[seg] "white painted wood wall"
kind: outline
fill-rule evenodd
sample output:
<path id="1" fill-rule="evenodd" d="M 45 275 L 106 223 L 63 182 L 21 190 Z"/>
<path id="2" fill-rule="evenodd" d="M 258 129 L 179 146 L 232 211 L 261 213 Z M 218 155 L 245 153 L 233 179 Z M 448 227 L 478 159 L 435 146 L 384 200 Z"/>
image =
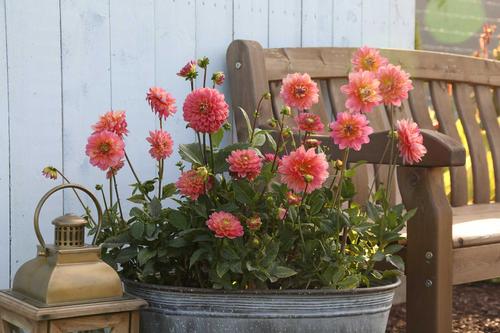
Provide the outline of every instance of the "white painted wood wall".
<path id="1" fill-rule="evenodd" d="M 415 5 L 414 0 L 0 0 L 0 288 L 8 287 L 19 265 L 35 255 L 35 239 L 32 226 L 32 214 L 37 201 L 54 183 L 43 178 L 40 173 L 43 167 L 50 164 L 62 168 L 70 180 L 90 186 L 104 181 L 102 173 L 88 164 L 84 149 L 90 125 L 96 121 L 98 115 L 110 109 L 126 109 L 131 133 L 127 139 L 127 149 L 142 178 L 152 177 L 154 164 L 147 154 L 147 144 L 144 139 L 155 122 L 144 99 L 147 89 L 154 85 L 162 86 L 177 97 L 180 110 L 189 87 L 174 75 L 187 60 L 205 56 L 210 57 L 212 70 L 225 69 L 225 50 L 232 39 L 256 39 L 265 47 L 330 46 L 358 46 L 365 44 L 378 47 L 413 48 Z M 69 192 L 49 200 L 43 212 L 43 230 L 48 240 L 52 241 L 50 220 L 65 211 L 81 212 Z M 181 111 L 167 121 L 167 127 L 177 143 L 192 141 L 192 134 L 186 130 Z M 131 174 L 127 171 L 119 174 L 123 196 L 129 191 L 125 186 L 131 182 Z M 176 177 L 175 156 L 168 161 L 167 178 L 172 182 Z"/>

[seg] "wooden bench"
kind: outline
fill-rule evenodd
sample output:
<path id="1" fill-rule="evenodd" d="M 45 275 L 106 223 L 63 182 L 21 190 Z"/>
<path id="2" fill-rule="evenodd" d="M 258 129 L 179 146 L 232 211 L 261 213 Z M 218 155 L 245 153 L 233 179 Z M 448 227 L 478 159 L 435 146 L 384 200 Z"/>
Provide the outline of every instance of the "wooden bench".
<path id="1" fill-rule="evenodd" d="M 412 118 L 423 128 L 424 142 L 430 152 L 417 167 L 398 167 L 397 178 L 402 200 L 408 209 L 417 208 L 417 214 L 408 224 L 408 237 L 406 250 L 407 298 L 407 318 L 408 332 L 451 332 L 452 285 L 500 277 L 500 131 L 498 120 L 500 97 L 500 62 L 456 55 L 420 51 L 380 50 L 394 64 L 398 64 L 411 74 L 414 86 L 408 101 L 397 111 L 398 118 Z M 289 73 L 308 72 L 321 88 L 319 102 L 313 109 L 326 123 L 344 110 L 345 97 L 340 93 L 340 86 L 346 83 L 350 65 L 350 60 L 355 48 L 293 48 L 265 49 L 255 41 L 236 40 L 228 47 L 227 60 L 233 108 L 241 106 L 252 113 L 260 96 L 268 90 L 272 95 L 272 103 L 265 105 L 257 126 L 267 128 L 265 121 L 278 113 L 282 102 L 279 97 L 281 79 Z M 371 125 L 379 132 L 372 135 L 370 144 L 359 153 L 350 155 L 350 161 L 363 160 L 377 164 L 387 141 L 388 119 L 385 110 L 380 108 L 368 114 Z M 367 200 L 369 178 L 387 173 L 372 171 L 383 169 L 386 165 L 367 165 L 363 172 L 358 172 L 358 201 Z M 472 170 L 472 182 L 468 182 L 465 151 L 461 143 L 460 126 L 465 133 Z M 238 139 L 245 140 L 246 130 L 241 115 L 235 111 Z M 451 195 L 446 196 L 442 173 L 449 168 L 451 181 Z M 494 171 L 494 195 L 490 197 L 490 185 L 488 159 L 490 152 Z M 385 179 L 376 179 L 381 184 Z"/>

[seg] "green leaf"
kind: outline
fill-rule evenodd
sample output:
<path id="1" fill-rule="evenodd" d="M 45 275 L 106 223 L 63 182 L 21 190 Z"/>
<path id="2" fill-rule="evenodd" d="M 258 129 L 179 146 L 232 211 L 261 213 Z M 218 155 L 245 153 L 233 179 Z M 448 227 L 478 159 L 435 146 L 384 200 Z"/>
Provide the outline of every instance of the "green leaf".
<path id="1" fill-rule="evenodd" d="M 249 118 L 247 113 L 243 108 L 239 107 L 238 107 L 242 114 L 244 118 L 246 125 L 248 133 L 248 138 L 250 138 L 252 133 L 252 126 Z"/>
<path id="2" fill-rule="evenodd" d="M 203 165 L 202 158 L 202 153 L 197 143 L 192 143 L 190 144 L 180 144 L 179 147 L 179 153 L 182 159 L 193 164 Z"/>
<path id="3" fill-rule="evenodd" d="M 152 249 L 146 248 L 144 248 L 140 250 L 137 256 L 137 259 L 140 266 L 144 265 L 147 262 L 151 259 L 156 256 L 157 252 L 157 251 Z"/>
<path id="4" fill-rule="evenodd" d="M 184 214 L 183 214 L 179 211 L 175 210 L 171 210 L 169 214 L 169 219 L 168 217 L 169 224 L 173 225 L 176 229 L 181 230 L 187 229 L 188 227 L 188 223 L 187 219 Z"/>
<path id="5" fill-rule="evenodd" d="M 402 245 L 398 244 L 392 244 L 384 248 L 384 253 L 387 254 L 393 254 L 399 252 L 403 247 Z"/>
<path id="6" fill-rule="evenodd" d="M 191 255 L 190 260 L 189 268 L 190 268 L 199 260 L 201 256 L 207 252 L 207 249 L 205 248 L 199 248 Z"/>
<path id="7" fill-rule="evenodd" d="M 275 276 L 279 278 L 287 278 L 297 274 L 298 273 L 294 270 L 290 268 L 283 266 L 276 266 L 272 271 L 271 273 Z"/>
<path id="8" fill-rule="evenodd" d="M 360 279 L 358 275 L 351 275 L 341 280 L 338 284 L 339 289 L 353 289 L 359 286 Z"/>
<path id="9" fill-rule="evenodd" d="M 405 267 L 405 264 L 401 257 L 396 255 L 388 255 L 387 257 L 386 255 L 386 260 L 401 271 L 404 271 Z"/>
<path id="10" fill-rule="evenodd" d="M 255 147 L 260 147 L 264 145 L 266 141 L 266 137 L 265 132 L 259 129 L 256 129 L 254 135 L 253 141 L 252 142 L 252 146 Z"/>
<path id="11" fill-rule="evenodd" d="M 212 143 L 214 147 L 219 147 L 223 139 L 224 135 L 224 129 L 222 126 L 216 133 L 212 134 L 210 134 L 212 139 Z"/>
<path id="12" fill-rule="evenodd" d="M 135 194 L 127 199 L 128 201 L 139 204 L 143 204 L 147 202 L 146 201 L 145 198 L 143 194 Z"/>
<path id="13" fill-rule="evenodd" d="M 145 224 L 143 223 L 144 222 L 138 221 L 131 225 L 130 229 L 130 233 L 134 239 L 142 239 L 143 234 L 145 229 Z"/>
<path id="14" fill-rule="evenodd" d="M 162 200 L 168 198 L 172 196 L 176 193 L 176 187 L 174 183 L 171 183 L 164 186 L 163 185 L 162 192 Z"/>
<path id="15" fill-rule="evenodd" d="M 171 240 L 166 244 L 170 247 L 179 248 L 186 246 L 187 244 L 186 240 L 182 238 L 176 238 Z"/>
<path id="16" fill-rule="evenodd" d="M 160 217 L 161 213 L 162 207 L 160 200 L 158 198 L 154 197 L 151 201 L 149 205 L 150 211 L 151 216 L 155 218 L 156 218 Z"/>
<path id="17" fill-rule="evenodd" d="M 220 278 L 222 278 L 226 273 L 229 269 L 230 268 L 228 263 L 220 261 L 220 262 L 217 263 L 216 270 L 217 276 Z"/>
<path id="18" fill-rule="evenodd" d="M 275 151 L 277 150 L 277 146 L 276 141 L 275 141 L 273 136 L 268 132 L 266 131 L 265 133 L 267 140 L 271 146 L 272 150 Z"/>
<path id="19" fill-rule="evenodd" d="M 250 192 L 247 185 L 244 180 L 240 180 L 242 181 L 234 181 L 233 184 L 233 188 L 235 196 L 235 198 L 237 201 L 247 205 L 251 205 L 253 201 L 251 195 L 247 192 Z"/>
<path id="20" fill-rule="evenodd" d="M 124 263 L 125 263 L 134 258 L 137 256 L 137 248 L 135 247 L 127 247 L 129 248 L 121 249 L 120 251 L 116 258 L 116 262 L 121 264 Z"/>

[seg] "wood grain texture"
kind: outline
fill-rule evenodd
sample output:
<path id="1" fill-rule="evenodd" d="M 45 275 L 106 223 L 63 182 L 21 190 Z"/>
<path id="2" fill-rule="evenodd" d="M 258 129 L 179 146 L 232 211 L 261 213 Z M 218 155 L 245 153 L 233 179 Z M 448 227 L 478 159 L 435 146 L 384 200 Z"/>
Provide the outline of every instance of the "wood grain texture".
<path id="1" fill-rule="evenodd" d="M 311 0 L 307 1 L 302 1 L 302 47 L 312 46 L 316 47 L 321 46 L 332 46 L 333 40 L 333 0 Z"/>
<path id="2" fill-rule="evenodd" d="M 490 87 L 484 86 L 475 86 L 475 94 L 479 110 L 482 125 L 485 129 L 491 151 L 494 168 L 495 184 L 495 201 L 500 203 L 500 129 L 496 111 L 494 105 Z"/>
<path id="3" fill-rule="evenodd" d="M 500 275 L 500 243 L 471 247 L 459 248 L 453 250 L 453 283 L 454 285 L 496 278 Z"/>
<path id="4" fill-rule="evenodd" d="M 333 45 L 339 47 L 357 47 L 362 45 L 362 0 L 333 0 Z"/>
<path id="5" fill-rule="evenodd" d="M 233 19 L 234 25 L 234 32 L 233 39 L 240 39 L 255 40 L 265 47 L 268 47 L 269 43 L 269 2 L 274 0 L 234 0 L 234 15 Z"/>
<path id="6" fill-rule="evenodd" d="M 149 135 L 149 131 L 154 129 L 157 121 L 145 99 L 148 89 L 155 85 L 155 30 L 154 26 L 155 18 L 154 0 L 147 0 L 139 2 L 132 0 L 110 0 L 110 19 L 111 61 L 111 107 L 116 110 L 126 110 L 128 126 L 130 133 L 126 140 L 126 150 L 141 180 L 155 178 L 154 161 L 144 156 L 150 146 L 144 139 Z M 128 167 L 123 169 L 117 176 L 117 180 L 121 182 L 120 193 L 122 198 L 130 197 L 130 189 L 127 185 L 134 179 Z M 128 212 L 131 206 L 130 202 L 122 201 L 124 205 L 124 211 Z"/>
<path id="7" fill-rule="evenodd" d="M 9 286 L 10 282 L 10 206 L 9 153 L 9 127 L 8 82 L 8 73 L 7 52 L 5 24 L 5 0 L 0 1 L 0 222 L 0 259 L 0 286 Z"/>
<path id="8" fill-rule="evenodd" d="M 113 314 L 101 315 L 86 317 L 75 318 L 54 320 L 50 322 L 50 333 L 69 333 L 77 331 L 85 331 L 109 328 L 114 333 L 129 333 L 129 313 L 115 313 Z"/>
<path id="9" fill-rule="evenodd" d="M 401 38 L 401 34 L 408 36 L 415 36 L 415 14 L 415 1 L 411 1 L 389 0 L 389 45 L 391 48 L 406 49 L 414 49 L 415 45 L 414 38 Z"/>
<path id="10" fill-rule="evenodd" d="M 390 20 L 390 0 L 364 0 L 362 3 L 362 13 L 363 17 L 362 24 L 362 39 L 364 45 L 372 46 L 376 46 L 381 48 L 385 48 L 389 47 L 390 29 L 390 21 L 386 19 L 388 16 Z"/>
<path id="11" fill-rule="evenodd" d="M 110 76 L 109 4 L 105 1 L 93 0 L 89 1 L 65 0 L 61 2 L 61 37 L 63 60 L 62 64 L 63 104 L 63 162 L 64 172 L 72 182 L 86 184 L 90 187 L 103 181 L 103 172 L 99 169 L 90 165 L 88 158 L 85 154 L 85 148 L 88 137 L 92 131 L 91 125 L 98 121 L 99 115 L 111 109 Z M 64 211 L 79 214 L 84 211 L 71 191 L 64 193 Z M 93 209 L 91 202 L 85 195 L 81 198 Z"/>
<path id="12" fill-rule="evenodd" d="M 452 271 L 453 263 L 450 259 L 452 255 L 452 212 L 440 180 L 442 176 L 442 169 L 438 168 L 427 169 L 398 167 L 398 178 L 401 191 L 404 192 L 403 201 L 407 209 L 417 208 L 416 214 L 408 224 L 406 273 L 407 277 L 407 329 L 408 333 L 427 332 L 451 332 L 452 298 Z M 426 252 L 432 252 L 432 258 L 426 260 Z"/>
<path id="13" fill-rule="evenodd" d="M 460 138 L 456 126 L 456 119 L 452 108 L 451 99 L 448 92 L 448 87 L 446 83 L 442 81 L 430 81 L 430 89 L 432 100 L 438 121 L 439 121 L 439 131 L 448 135 L 452 138 L 460 142 Z M 450 168 L 451 180 L 451 200 L 452 206 L 459 206 L 467 204 L 468 200 L 467 182 L 463 181 L 468 178 L 465 167 Z"/>
<path id="14" fill-rule="evenodd" d="M 429 114 L 429 110 L 428 106 L 429 96 L 427 89 L 426 83 L 421 80 L 413 80 L 414 89 L 409 92 L 409 97 L 408 101 L 411 109 L 412 114 L 412 118 L 418 123 L 421 128 L 430 129 L 434 129 L 433 123 L 431 118 Z"/>
<path id="15" fill-rule="evenodd" d="M 182 114 L 182 102 L 190 91 L 189 83 L 175 74 L 191 59 L 195 59 L 196 45 L 196 7 L 194 1 L 182 1 L 168 0 L 168 1 L 155 1 L 155 57 L 156 61 L 155 72 L 156 80 L 155 84 L 167 90 L 176 98 L 178 111 L 165 122 L 165 129 L 171 134 L 174 141 L 174 153 L 165 162 L 165 183 L 173 182 L 177 180 L 179 173 L 175 164 L 180 158 L 178 154 L 178 144 L 193 142 L 195 137 L 191 129 L 187 129 Z M 177 49 L 172 53 L 172 45 Z"/>
<path id="16" fill-rule="evenodd" d="M 490 200 L 490 190 L 488 166 L 486 156 L 486 151 L 484 147 L 481 129 L 476 119 L 476 106 L 474 102 L 473 88 L 469 85 L 458 83 L 453 86 L 453 92 L 457 111 L 462 123 L 468 144 L 470 157 L 472 162 L 473 180 L 473 197 L 474 203 L 488 203 Z M 463 182 L 463 179 L 459 181 Z"/>
<path id="17" fill-rule="evenodd" d="M 7 36 L 9 67 L 10 125 L 11 192 L 11 222 L 12 226 L 11 271 L 15 272 L 20 265 L 35 255 L 35 238 L 32 225 L 33 208 L 43 194 L 53 185 L 41 176 L 40 171 L 48 164 L 62 166 L 62 144 L 61 87 L 61 60 L 59 14 L 59 1 L 55 0 L 44 1 L 43 15 L 40 15 L 39 2 L 35 0 L 6 2 L 7 17 Z M 50 235 L 52 228 L 47 222 L 62 214 L 62 195 L 56 194 L 44 207 L 41 219 L 42 223 L 41 227 L 44 235 Z"/>
<path id="18" fill-rule="evenodd" d="M 302 45 L 302 35 L 301 18 L 302 14 L 301 0 L 273 0 L 269 2 L 269 47 L 298 47 Z"/>

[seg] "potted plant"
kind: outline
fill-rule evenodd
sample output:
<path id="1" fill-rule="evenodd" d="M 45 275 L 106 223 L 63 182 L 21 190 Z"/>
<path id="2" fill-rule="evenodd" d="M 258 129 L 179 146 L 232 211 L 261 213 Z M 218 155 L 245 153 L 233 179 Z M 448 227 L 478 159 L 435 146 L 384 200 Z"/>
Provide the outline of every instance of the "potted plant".
<path id="1" fill-rule="evenodd" d="M 156 178 L 144 181 L 134 170 L 125 149 L 124 138 L 128 133 L 125 112 L 111 111 L 101 117 L 88 140 L 86 151 L 91 163 L 105 171 L 109 182 L 109 197 L 101 184 L 95 188 L 101 192 L 105 209 L 102 238 L 103 258 L 121 273 L 127 291 L 148 300 L 150 307 L 142 313 L 142 332 L 253 332 L 259 330 L 278 332 L 384 332 L 394 292 L 405 264 L 398 254 L 401 248 L 401 230 L 414 213 L 401 205 L 390 206 L 390 192 L 380 187 L 367 203 L 357 204 L 352 201 L 356 191 L 352 178 L 359 163 L 349 168 L 347 163 L 349 150 L 361 150 L 373 131 L 364 114 L 380 104 L 385 104 L 392 115 L 412 88 L 410 77 L 398 66 L 393 66 L 375 50 L 365 47 L 355 53 L 349 83 L 341 89 L 347 96 L 346 109 L 330 125 L 331 137 L 316 135 L 324 131 L 324 125 L 318 116 L 308 111 L 318 100 L 318 86 L 307 74 L 290 74 L 282 81 L 281 96 L 286 105 L 280 110 L 280 119 L 269 119 L 270 130 L 255 127 L 261 104 L 269 102 L 270 94 L 264 91 L 251 120 L 243 109 L 248 128 L 248 141 L 221 147 L 221 142 L 228 125 L 229 108 L 217 87 L 224 82 L 224 73 L 213 73 L 211 87 L 207 87 L 208 58 L 190 62 L 177 74 L 187 80 L 192 90 L 183 103 L 183 118 L 195 133 L 196 143 L 180 145 L 180 178 L 173 184 L 164 184 L 164 160 L 172 154 L 172 137 L 163 129 L 168 127 L 168 117 L 176 112 L 175 101 L 169 93 L 158 87 L 149 89 L 146 99 L 159 120 L 159 129 L 152 131 L 147 139 L 151 146 L 149 152 L 156 162 L 158 173 Z M 387 150 L 394 162 L 398 156 L 394 153 L 396 144 L 405 163 L 417 163 L 426 152 L 418 126 L 409 119 L 392 124 Z M 137 205 L 130 210 L 129 219 L 123 213 L 118 195 L 116 176 L 126 162 L 132 169 L 135 179 L 130 201 Z M 46 167 L 43 173 L 48 177 L 65 176 L 55 167 Z M 342 153 L 333 157 L 327 146 L 337 145 Z M 195 88 L 199 68 L 202 72 L 202 88 Z M 93 219 L 87 209 L 88 225 L 93 233 Z M 394 173 L 395 162 L 389 168 L 389 181 Z M 291 120 L 295 122 L 296 128 L 285 126 Z"/>

